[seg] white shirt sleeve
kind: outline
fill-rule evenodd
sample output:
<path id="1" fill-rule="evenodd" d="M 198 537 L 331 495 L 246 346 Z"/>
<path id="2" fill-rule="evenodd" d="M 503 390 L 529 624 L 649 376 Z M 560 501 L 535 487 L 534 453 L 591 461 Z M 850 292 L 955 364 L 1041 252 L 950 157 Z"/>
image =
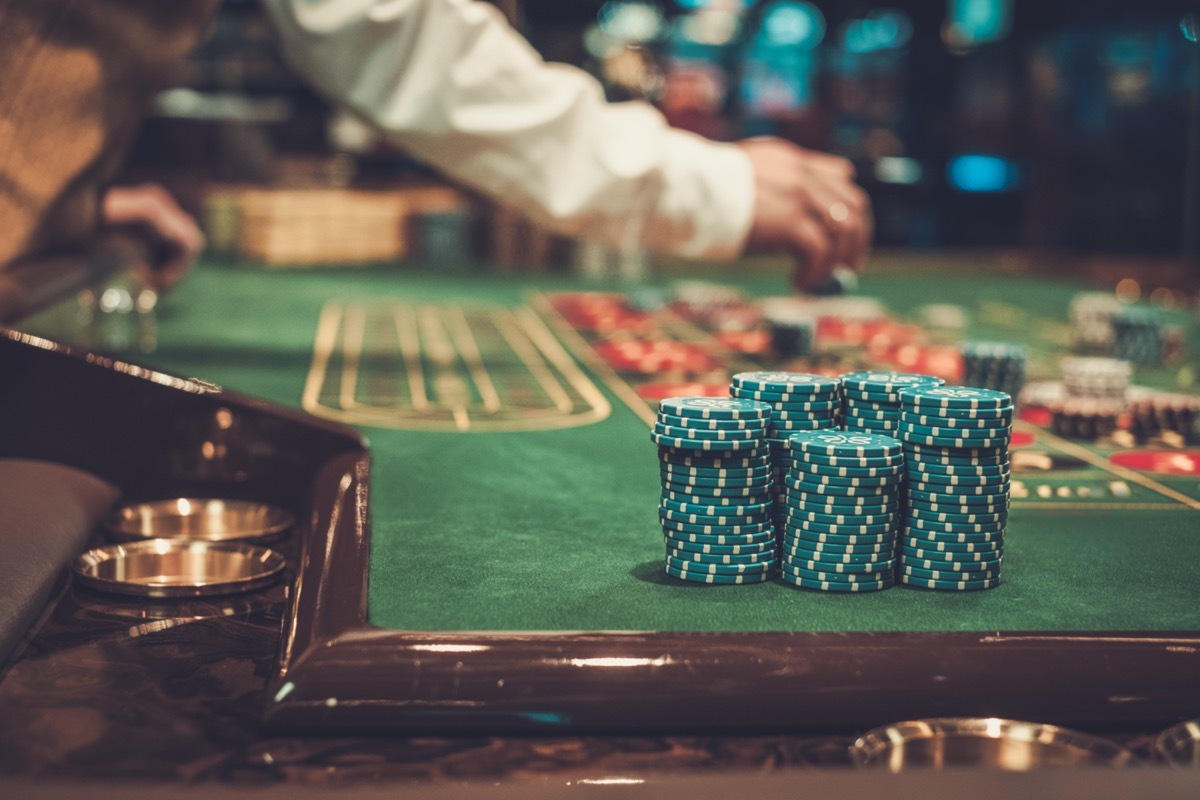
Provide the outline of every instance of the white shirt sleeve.
<path id="1" fill-rule="evenodd" d="M 544 62 L 491 5 L 467 0 L 263 0 L 277 27 L 287 57 L 319 90 L 367 120 L 419 160 L 564 234 L 599 241 L 621 249 L 636 246 L 689 257 L 728 258 L 739 254 L 750 226 L 755 199 L 750 161 L 736 146 L 712 141 L 668 126 L 659 112 L 643 102 L 607 103 L 599 83 L 578 68 Z"/>

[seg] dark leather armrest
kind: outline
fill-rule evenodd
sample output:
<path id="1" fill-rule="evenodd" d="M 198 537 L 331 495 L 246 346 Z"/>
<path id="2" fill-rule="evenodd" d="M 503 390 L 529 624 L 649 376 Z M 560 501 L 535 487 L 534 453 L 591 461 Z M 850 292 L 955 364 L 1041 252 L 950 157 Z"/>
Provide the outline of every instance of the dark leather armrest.
<path id="1" fill-rule="evenodd" d="M 119 496 L 118 488 L 86 472 L 49 462 L 20 459 L 0 459 L 0 664 L 4 663 L 43 608 L 61 574 L 82 551 L 95 527 Z"/>

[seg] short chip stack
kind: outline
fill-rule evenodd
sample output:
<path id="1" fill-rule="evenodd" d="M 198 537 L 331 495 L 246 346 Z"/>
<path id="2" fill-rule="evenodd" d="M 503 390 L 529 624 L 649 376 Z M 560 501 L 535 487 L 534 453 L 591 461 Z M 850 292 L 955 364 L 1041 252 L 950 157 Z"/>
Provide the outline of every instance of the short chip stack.
<path id="1" fill-rule="evenodd" d="M 765 402 L 770 408 L 770 422 L 767 434 L 775 485 L 775 504 L 773 515 L 778 529 L 781 533 L 786 512 L 784 480 L 792 464 L 788 438 L 794 433 L 818 430 L 832 430 L 839 427 L 839 414 L 841 407 L 841 385 L 839 379 L 814 374 L 793 372 L 748 372 L 735 374 L 729 391 L 734 397 Z"/>
<path id="2" fill-rule="evenodd" d="M 665 572 L 682 580 L 712 584 L 762 583 L 775 577 L 778 564 L 775 533 L 772 522 L 773 476 L 766 438 L 772 408 L 765 403 L 739 398 L 675 397 L 661 400 L 651 439 L 658 445 L 662 491 L 659 513 L 666 544 Z"/>
<path id="3" fill-rule="evenodd" d="M 963 376 L 961 382 L 963 386 L 992 389 L 1017 397 L 1026 380 L 1027 370 L 1027 348 L 1022 345 L 1007 342 L 963 341 L 959 347 L 963 365 Z"/>
<path id="4" fill-rule="evenodd" d="M 1129 388 L 1132 372 L 1132 366 L 1128 361 L 1102 357 L 1069 357 L 1061 360 L 1062 385 L 1067 397 L 1077 397 L 1124 402 Z"/>
<path id="5" fill-rule="evenodd" d="M 1118 359 L 1123 359 L 1138 364 L 1155 365 L 1161 363 L 1163 346 L 1163 330 L 1164 324 L 1161 316 L 1156 309 L 1143 306 L 1125 306 L 1112 317 L 1113 339 L 1112 355 Z"/>
<path id="6" fill-rule="evenodd" d="M 1111 353 L 1114 339 L 1113 318 L 1124 306 L 1112 292 L 1088 292 L 1078 294 L 1072 299 L 1069 311 L 1072 345 L 1077 352 L 1085 353 L 1106 354 Z"/>
<path id="7" fill-rule="evenodd" d="M 1071 439 L 1095 440 L 1111 436 L 1117 431 L 1119 421 L 1125 405 L 1119 401 L 1069 396 L 1047 403 L 1046 407 L 1050 414 L 1050 429 L 1057 435 Z"/>
<path id="8" fill-rule="evenodd" d="M 898 428 L 900 413 L 899 391 L 906 388 L 928 385 L 942 385 L 946 382 L 940 378 L 926 375 L 907 373 L 862 371 L 841 374 L 843 403 L 843 425 L 846 430 L 868 433 L 879 433 L 894 436 Z"/>
<path id="9" fill-rule="evenodd" d="M 771 351 L 778 358 L 786 359 L 810 355 L 814 348 L 817 323 L 815 318 L 810 313 L 789 308 L 764 307 L 763 312 L 763 319 L 769 334 Z"/>
<path id="10" fill-rule="evenodd" d="M 893 585 L 895 544 L 899 522 L 900 486 L 904 460 L 900 442 L 886 435 L 830 431 L 794 433 L 790 438 L 792 465 L 787 478 L 785 531 L 782 543 L 783 552 L 782 579 L 798 587 L 831 592 L 866 592 L 886 589 Z"/>
<path id="11" fill-rule="evenodd" d="M 1200 400 L 1194 397 L 1156 392 L 1131 398 L 1126 410 L 1128 416 L 1130 433 L 1140 442 L 1168 434 L 1176 435 L 1186 444 L 1195 441 L 1197 418 L 1200 414 Z"/>
<path id="12" fill-rule="evenodd" d="M 912 388 L 901 392 L 902 411 L 899 438 L 904 442 L 906 481 L 905 521 L 896 570 L 901 583 L 929 589 L 959 591 L 990 589 L 999 585 L 1009 494 L 1008 448 L 1013 412 L 1011 397 L 1003 392 L 986 389 L 941 386 Z"/>
<path id="13" fill-rule="evenodd" d="M 1055 434 L 1068 438 L 1093 440 L 1112 435 L 1118 428 L 1119 419 L 1124 411 L 1133 367 L 1128 361 L 1098 356 L 1077 356 L 1062 359 L 1060 363 L 1062 374 L 1062 395 L 1044 403 L 1050 414 L 1050 428 Z"/>

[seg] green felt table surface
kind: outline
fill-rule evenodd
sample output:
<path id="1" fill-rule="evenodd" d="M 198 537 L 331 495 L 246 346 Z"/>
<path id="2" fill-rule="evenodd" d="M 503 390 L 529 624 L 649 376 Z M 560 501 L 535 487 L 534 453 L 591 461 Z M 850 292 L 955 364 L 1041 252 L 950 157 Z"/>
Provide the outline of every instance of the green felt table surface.
<path id="1" fill-rule="evenodd" d="M 1003 586 L 987 592 L 943 593 L 899 587 L 860 596 L 799 591 L 780 582 L 754 586 L 713 587 L 684 584 L 662 574 L 663 541 L 657 523 L 659 468 L 647 425 L 612 395 L 612 414 L 600 423 L 562 430 L 506 433 L 414 431 L 364 427 L 372 448 L 370 620 L 380 627 L 427 630 L 945 631 L 1196 629 L 1200 624 L 1200 512 L 1134 484 L 1129 502 L 1059 509 L 1019 503 L 1011 512 L 1006 538 Z M 520 305 L 530 288 L 549 291 L 595 288 L 572 279 L 429 274 L 413 268 L 270 270 L 208 262 L 160 305 L 158 350 L 133 359 L 297 408 L 309 368 L 320 311 L 327 301 L 486 302 Z M 1069 299 L 1084 287 L 1066 280 L 981 274 L 968 263 L 961 271 L 916 277 L 897 272 L 864 275 L 859 293 L 882 298 L 901 317 L 928 302 L 959 303 L 972 312 L 974 336 L 1028 342 L 1033 363 L 1045 366 L 1061 355 Z M 754 292 L 786 292 L 783 276 L 758 276 L 741 282 Z M 1103 483 L 1112 477 L 1088 468 L 1038 480 Z M 1190 497 L 1200 496 L 1198 479 L 1157 477 L 1165 485 Z M 1150 370 L 1138 379 L 1167 385 L 1176 373 Z"/>

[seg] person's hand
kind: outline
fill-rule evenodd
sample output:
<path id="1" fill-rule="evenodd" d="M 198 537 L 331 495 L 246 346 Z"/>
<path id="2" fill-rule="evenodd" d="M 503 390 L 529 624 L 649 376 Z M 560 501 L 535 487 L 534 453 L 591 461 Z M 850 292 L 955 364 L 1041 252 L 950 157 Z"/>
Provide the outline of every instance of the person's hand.
<path id="1" fill-rule="evenodd" d="M 755 211 L 746 246 L 746 250 L 777 249 L 793 254 L 797 260 L 793 280 L 797 288 L 808 288 L 829 278 L 835 267 L 844 266 L 856 271 L 861 270 L 869 253 L 873 230 L 870 202 L 864 191 L 854 183 L 854 167 L 843 158 L 805 149 L 777 138 L 756 138 L 737 142 L 752 162 L 756 191 Z"/>
<path id="2" fill-rule="evenodd" d="M 178 282 L 194 262 L 204 245 L 205 239 L 195 220 L 179 206 L 169 192 L 157 184 L 144 184 L 136 186 L 111 187 L 105 194 L 102 205 L 102 222 L 107 229 L 127 230 L 145 239 L 150 255 L 147 262 L 135 265 L 135 275 L 144 285 L 162 292 Z"/>

